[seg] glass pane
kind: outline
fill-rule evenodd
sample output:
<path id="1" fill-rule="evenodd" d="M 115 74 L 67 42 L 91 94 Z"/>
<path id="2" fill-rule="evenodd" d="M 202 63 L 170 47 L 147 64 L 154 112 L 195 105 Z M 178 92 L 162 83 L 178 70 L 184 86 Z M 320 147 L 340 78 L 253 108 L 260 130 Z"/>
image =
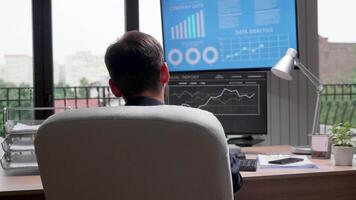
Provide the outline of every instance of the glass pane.
<path id="1" fill-rule="evenodd" d="M 355 9 L 356 5 L 356 1 L 344 0 L 318 0 L 318 11 L 319 49 L 320 77 L 322 82 L 326 83 L 323 93 L 321 97 L 320 132 L 330 132 L 330 128 L 335 124 L 349 122 L 353 128 L 356 128 L 356 41 L 356 27 L 354 22 L 356 18 L 356 14 Z"/>
<path id="2" fill-rule="evenodd" d="M 124 33 L 124 0 L 94 0 L 90 1 L 86 0 L 52 0 L 53 20 L 53 34 L 54 66 L 55 102 L 56 106 L 70 106 L 75 108 L 79 107 L 108 106 L 110 99 L 108 86 L 108 80 L 109 76 L 104 61 L 104 57 L 107 47 Z"/>
<path id="3" fill-rule="evenodd" d="M 2 127 L 3 119 L 2 111 L 4 107 L 27 107 L 33 105 L 32 100 L 33 73 L 32 44 L 32 23 L 31 0 L 2 0 L 0 3 L 0 25 L 1 29 L 0 34 L 0 107 L 1 111 L 0 118 L 0 133 L 4 132 Z M 21 118 L 20 114 L 17 118 Z"/>
<path id="4" fill-rule="evenodd" d="M 153 36 L 154 37 L 162 44 L 162 32 L 161 17 L 160 0 L 140 0 L 139 3 L 139 13 L 140 27 L 140 31 L 144 32 Z"/>
<path id="5" fill-rule="evenodd" d="M 353 20 L 356 19 L 356 13 L 354 8 L 356 7 L 356 1 L 344 0 L 334 1 L 336 0 L 318 0 L 318 19 L 319 27 L 318 25 L 319 33 L 320 69 L 320 76 L 322 81 L 328 83 L 347 83 L 356 82 L 356 27 Z"/>

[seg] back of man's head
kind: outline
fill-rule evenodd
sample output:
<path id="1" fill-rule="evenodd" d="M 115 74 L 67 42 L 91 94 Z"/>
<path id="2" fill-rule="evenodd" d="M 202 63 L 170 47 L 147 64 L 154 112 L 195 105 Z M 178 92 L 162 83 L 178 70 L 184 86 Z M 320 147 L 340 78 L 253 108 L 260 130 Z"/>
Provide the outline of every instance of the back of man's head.
<path id="1" fill-rule="evenodd" d="M 128 98 L 140 95 L 146 91 L 156 91 L 161 89 L 160 78 L 160 69 L 164 62 L 163 57 L 163 49 L 157 40 L 150 35 L 137 31 L 131 31 L 124 34 L 119 40 L 108 47 L 105 57 L 105 62 L 111 78 L 124 97 Z"/>

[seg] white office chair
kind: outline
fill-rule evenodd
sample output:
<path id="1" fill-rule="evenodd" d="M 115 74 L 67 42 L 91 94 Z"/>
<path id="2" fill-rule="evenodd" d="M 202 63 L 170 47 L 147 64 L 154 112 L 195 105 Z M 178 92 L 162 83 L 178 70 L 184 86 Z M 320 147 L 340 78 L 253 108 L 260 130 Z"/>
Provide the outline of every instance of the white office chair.
<path id="1" fill-rule="evenodd" d="M 58 113 L 46 120 L 39 130 L 35 143 L 36 152 L 41 177 L 47 200 L 112 200 L 219 200 L 233 200 L 233 195 L 228 150 L 222 126 L 219 122 L 211 113 L 196 109 L 174 106 L 126 106 L 124 107 L 84 109 Z"/>

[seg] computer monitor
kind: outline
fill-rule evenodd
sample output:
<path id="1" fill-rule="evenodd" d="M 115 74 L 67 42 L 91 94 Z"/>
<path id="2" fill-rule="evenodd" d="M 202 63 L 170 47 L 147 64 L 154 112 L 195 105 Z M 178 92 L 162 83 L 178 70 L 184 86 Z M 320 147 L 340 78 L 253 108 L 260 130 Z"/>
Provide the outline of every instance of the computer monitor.
<path id="1" fill-rule="evenodd" d="M 297 49 L 297 33 L 296 0 L 161 0 L 162 19 L 163 31 L 163 40 L 166 60 L 171 72 L 217 70 L 268 69 L 274 65 L 284 54 L 288 48 L 293 48 Z"/>
<path id="2" fill-rule="evenodd" d="M 163 40 L 165 55 L 171 74 L 171 80 L 169 84 L 167 103 L 175 105 L 180 105 L 199 108 L 212 112 L 221 122 L 227 135 L 258 135 L 267 134 L 267 82 L 265 70 L 269 70 L 285 53 L 288 48 L 298 49 L 296 0 L 161 0 Z"/>
<path id="3" fill-rule="evenodd" d="M 266 72 L 250 72 L 228 71 L 222 71 L 218 72 L 215 71 L 211 72 L 194 72 L 176 73 L 172 74 L 168 89 L 167 102 L 168 104 L 199 108 L 205 110 L 212 112 L 219 120 L 223 126 L 224 130 L 227 135 L 256 135 L 267 134 L 267 87 Z"/>

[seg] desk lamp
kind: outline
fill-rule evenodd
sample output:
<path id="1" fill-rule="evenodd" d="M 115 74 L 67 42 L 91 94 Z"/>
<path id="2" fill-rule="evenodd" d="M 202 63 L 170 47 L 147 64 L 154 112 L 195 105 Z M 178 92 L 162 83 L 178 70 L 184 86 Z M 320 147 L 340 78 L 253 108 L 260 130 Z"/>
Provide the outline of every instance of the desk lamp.
<path id="1" fill-rule="evenodd" d="M 292 80 L 291 72 L 294 67 L 297 66 L 314 86 L 316 90 L 317 96 L 315 109 L 312 130 L 312 147 L 313 145 L 313 136 L 319 135 L 320 136 L 318 132 L 317 134 L 319 121 L 320 113 L 320 96 L 324 88 L 318 77 L 317 77 L 309 70 L 303 65 L 297 57 L 298 51 L 292 48 L 289 48 L 286 53 L 271 70 L 273 74 L 280 78 L 288 81 Z M 300 153 L 302 153 L 302 149 L 299 149 Z M 297 152 L 299 150 L 295 147 Z"/>

